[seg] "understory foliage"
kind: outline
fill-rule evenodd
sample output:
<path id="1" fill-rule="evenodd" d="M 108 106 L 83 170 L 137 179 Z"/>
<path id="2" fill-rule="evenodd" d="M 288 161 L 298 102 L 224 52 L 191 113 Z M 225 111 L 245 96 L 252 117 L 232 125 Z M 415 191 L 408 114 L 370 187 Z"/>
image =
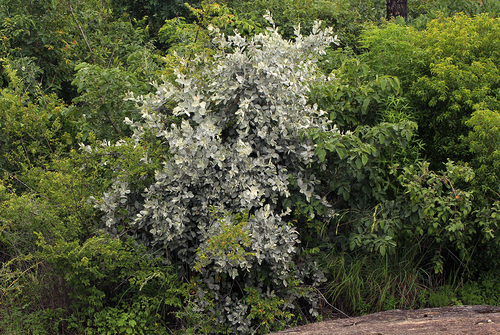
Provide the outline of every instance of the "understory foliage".
<path id="1" fill-rule="evenodd" d="M 212 2 L 203 1 L 200 8 L 196 8 L 186 4 L 191 13 L 187 18 L 183 17 L 177 17 L 171 20 L 167 20 L 158 33 L 159 40 L 169 46 L 168 51 L 169 57 L 190 59 L 202 53 L 211 54 L 214 50 L 211 42 L 212 36 L 209 26 L 220 29 L 221 33 L 232 35 L 235 29 L 244 36 L 255 31 L 257 27 L 252 21 L 240 19 L 231 9 L 224 5 Z M 191 16 L 195 19 L 189 20 Z"/>
<path id="2" fill-rule="evenodd" d="M 273 15 L 273 19 L 281 34 L 287 39 L 294 39 L 294 26 L 300 23 L 306 33 L 310 32 L 313 26 L 314 20 L 320 20 L 328 27 L 332 27 L 339 38 L 339 46 L 356 49 L 358 45 L 357 41 L 362 29 L 361 20 L 370 20 L 379 21 L 381 17 L 385 16 L 384 10 L 386 5 L 380 1 L 374 0 L 359 1 L 353 0 L 259 0 L 246 1 L 222 0 L 221 2 L 225 3 L 237 13 L 240 18 L 250 20 L 257 23 L 262 26 L 266 25 L 263 15 L 269 10 Z"/>
<path id="3" fill-rule="evenodd" d="M 216 35 L 213 41 L 217 46 L 214 64 L 199 71 L 183 73 L 178 71 L 174 85 L 167 82 L 156 84 L 156 95 L 132 97 L 141 107 L 142 121 L 125 120 L 134 128 L 133 140 L 140 141 L 146 131 L 153 131 L 159 139 L 167 143 L 172 155 L 155 174 L 155 182 L 140 191 L 144 200 L 138 203 L 131 202 L 133 195 L 126 180 L 116 180 L 112 191 L 104 195 L 99 204 L 105 215 L 104 219 L 109 231 L 124 223 L 132 236 L 184 270 L 196 286 L 189 298 L 191 311 L 201 314 L 216 327 L 239 333 L 249 333 L 267 329 L 260 324 L 269 322 L 263 312 L 256 312 L 253 298 L 275 301 L 273 309 L 285 320 L 291 315 L 277 311 L 293 311 L 299 297 L 305 294 L 314 308 L 314 295 L 299 287 L 307 280 L 316 286 L 322 278 L 310 264 L 295 264 L 299 237 L 293 225 L 289 224 L 280 202 L 290 194 L 289 178 L 295 178 L 303 194 L 309 199 L 314 196 L 314 177 L 305 175 L 305 167 L 313 161 L 314 147 L 311 142 L 300 140 L 301 133 L 310 128 L 329 129 L 328 123 L 317 108 L 308 104 L 309 83 L 326 79 L 316 68 L 317 58 L 334 39 L 330 29 L 320 30 L 317 22 L 311 35 L 304 37 L 297 28 L 295 42 L 285 41 L 274 27 L 248 40 L 238 34 L 232 36 Z M 167 124 L 162 110 L 167 110 L 179 119 L 177 123 Z M 193 331 L 204 332 L 195 327 Z"/>
<path id="4" fill-rule="evenodd" d="M 415 120 L 419 123 L 419 134 L 426 146 L 426 154 L 433 167 L 449 158 L 455 161 L 471 161 L 473 157 L 465 140 L 470 128 L 466 123 L 474 112 L 487 109 L 498 110 L 499 106 L 498 88 L 500 84 L 498 77 L 500 59 L 498 53 L 500 21 L 485 14 L 470 18 L 463 14 L 448 18 L 441 16 L 429 23 L 426 30 L 420 31 L 413 28 L 390 24 L 384 27 L 367 30 L 362 37 L 365 45 L 369 50 L 363 57 L 377 73 L 398 76 L 414 109 Z"/>
<path id="5" fill-rule="evenodd" d="M 407 189 L 411 198 L 413 215 L 419 215 L 411 220 L 420 224 L 426 222 L 433 223 L 427 230 L 431 236 L 442 228 L 447 234 L 437 239 L 436 260 L 443 256 L 442 249 L 446 244 L 465 262 L 476 252 L 485 248 L 484 241 L 489 240 L 487 251 L 495 244 L 498 226 L 496 211 L 499 205 L 498 169 L 496 164 L 499 103 L 499 83 L 498 76 L 500 60 L 498 54 L 500 20 L 485 14 L 469 17 L 462 13 L 451 17 L 440 15 L 428 24 L 426 29 L 421 31 L 413 28 L 394 24 L 368 30 L 363 35 L 364 44 L 370 50 L 362 56 L 374 70 L 381 74 L 398 76 L 405 91 L 413 116 L 419 127 L 418 134 L 424 145 L 423 156 L 430 161 L 429 170 L 447 169 L 441 175 L 424 171 L 420 179 L 415 179 L 408 186 L 436 190 L 430 193 Z M 451 168 L 450 159 L 466 167 L 456 170 L 458 166 Z M 445 186 L 451 191 L 448 195 L 441 193 Z M 453 179 L 461 175 L 460 181 Z M 440 179 L 445 182 L 436 184 Z M 433 197 L 436 202 L 428 200 Z"/>
<path id="6" fill-rule="evenodd" d="M 385 3 L 377 0 L 191 1 L 187 5 L 178 0 L 3 0 L 0 11 L 0 334 L 240 334 L 266 333 L 324 318 L 363 314 L 385 310 L 472 304 L 500 305 L 499 279 L 500 167 L 499 60 L 499 1 L 474 0 L 417 0 L 409 2 L 409 20 L 384 21 Z"/>
<path id="7" fill-rule="evenodd" d="M 316 175 L 323 181 L 320 187 L 330 203 L 336 203 L 342 210 L 333 219 L 333 224 L 323 225 L 324 235 L 331 235 L 327 242 L 335 241 L 345 250 L 363 250 L 366 254 L 379 253 L 383 256 L 396 253 L 415 245 L 427 250 L 427 260 L 436 273 L 442 273 L 448 252 L 455 254 L 466 264 L 477 250 L 475 246 L 493 238 L 498 224 L 496 217 L 497 203 L 482 209 L 477 203 L 477 195 L 472 191 L 475 180 L 475 172 L 470 168 L 450 161 L 445 164 L 446 170 L 441 172 L 430 170 L 428 162 L 418 162 L 420 152 L 424 150 L 414 138 L 416 123 L 412 122 L 407 100 L 401 96 L 399 81 L 396 77 L 371 75 L 369 66 L 356 59 L 347 59 L 335 72 L 337 80 L 320 85 L 313 90 L 312 99 L 329 112 L 330 119 L 339 125 L 343 135 L 309 131 L 316 145 L 315 153 L 320 161 Z M 470 134 L 470 140 L 479 138 L 478 134 Z"/>

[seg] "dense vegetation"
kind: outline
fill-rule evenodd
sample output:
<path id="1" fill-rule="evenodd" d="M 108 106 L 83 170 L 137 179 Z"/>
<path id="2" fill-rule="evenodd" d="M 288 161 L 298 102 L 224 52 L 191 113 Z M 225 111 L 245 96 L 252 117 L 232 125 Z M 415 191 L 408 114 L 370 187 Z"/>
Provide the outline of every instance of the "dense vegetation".
<path id="1" fill-rule="evenodd" d="M 387 310 L 467 304 L 500 305 L 500 113 L 500 5 L 495 1 L 410 1 L 408 22 L 400 18 L 386 22 L 384 1 L 326 0 L 209 1 L 103 0 L 70 1 L 3 0 L 0 9 L 0 334 L 244 334 L 265 333 L 325 318 Z"/>

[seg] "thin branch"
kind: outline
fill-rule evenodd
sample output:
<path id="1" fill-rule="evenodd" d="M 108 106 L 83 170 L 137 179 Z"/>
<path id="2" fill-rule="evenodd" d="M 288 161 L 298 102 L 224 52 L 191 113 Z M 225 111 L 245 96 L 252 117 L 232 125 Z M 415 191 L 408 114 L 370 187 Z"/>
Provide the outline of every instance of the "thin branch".
<path id="1" fill-rule="evenodd" d="M 308 286 L 305 287 L 309 287 L 315 289 L 317 292 L 326 303 L 331 307 L 342 314 L 348 318 L 350 318 L 351 317 L 339 309 L 334 306 L 330 304 L 324 296 L 319 289 L 313 286 L 308 285 Z"/>
<path id="2" fill-rule="evenodd" d="M 88 42 L 84 32 L 75 15 L 71 5 L 71 1 L 69 0 L 68 1 L 68 6 L 73 17 L 81 33 L 88 48 L 90 52 L 91 54 L 92 52 L 92 50 Z"/>
<path id="3" fill-rule="evenodd" d="M 27 72 L 31 78 L 33 83 L 36 89 L 38 86 L 38 89 L 42 98 L 44 104 L 45 109 L 49 112 L 47 101 L 46 102 L 45 96 L 42 91 L 40 86 L 37 85 L 36 80 L 33 73 L 29 70 L 28 64 L 25 64 L 23 61 L 23 65 L 25 66 Z M 49 141 L 45 134 L 40 122 L 38 122 L 38 118 L 36 117 L 36 113 L 34 113 L 33 116 L 45 140 L 52 155 L 54 155 L 54 151 L 53 151 Z"/>
<path id="4" fill-rule="evenodd" d="M 107 68 L 109 68 L 111 62 L 113 57 L 116 50 L 116 49 L 117 48 L 113 49 L 112 53 L 106 65 Z"/>
<path id="5" fill-rule="evenodd" d="M 17 181 L 21 184 L 23 185 L 35 194 L 36 194 L 48 201 L 52 203 L 54 203 L 58 205 L 62 205 L 61 204 L 51 199 L 36 191 L 25 183 L 19 179 L 18 179 L 16 175 L 13 174 L 7 170 L 3 168 L 0 168 L 0 170 L 2 170 L 8 174 L 9 176 Z"/>
<path id="6" fill-rule="evenodd" d="M 114 121 L 112 119 L 109 114 L 105 109 L 104 112 L 104 113 L 112 125 L 115 131 L 118 135 L 122 135 L 122 133 L 118 128 Z"/>

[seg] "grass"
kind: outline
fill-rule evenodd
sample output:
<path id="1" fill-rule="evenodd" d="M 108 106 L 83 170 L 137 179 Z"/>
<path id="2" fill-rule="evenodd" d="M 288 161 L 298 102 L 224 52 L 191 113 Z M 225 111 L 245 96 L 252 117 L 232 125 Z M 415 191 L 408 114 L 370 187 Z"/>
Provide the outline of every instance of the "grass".
<path id="1" fill-rule="evenodd" d="M 426 285 L 431 279 L 430 272 L 425 270 L 422 258 L 418 258 L 415 248 L 404 253 L 384 256 L 342 252 L 326 254 L 321 265 L 327 276 L 328 280 L 325 290 L 326 296 L 330 302 L 343 311 L 351 315 L 362 315 L 385 310 L 400 309 L 412 309 L 420 307 L 425 303 L 428 292 Z"/>

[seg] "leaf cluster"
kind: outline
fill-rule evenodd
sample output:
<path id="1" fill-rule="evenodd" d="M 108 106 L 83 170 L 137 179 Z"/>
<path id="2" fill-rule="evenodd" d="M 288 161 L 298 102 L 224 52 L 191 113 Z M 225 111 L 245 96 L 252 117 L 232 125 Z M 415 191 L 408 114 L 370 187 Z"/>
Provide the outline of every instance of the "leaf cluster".
<path id="1" fill-rule="evenodd" d="M 462 137 L 467 135 L 470 128 L 465 123 L 478 108 L 498 109 L 497 87 L 498 57 L 497 51 L 498 21 L 483 14 L 473 18 L 460 14 L 450 18 L 442 16 L 429 23 L 426 30 L 420 31 L 407 27 L 390 24 L 385 28 L 369 30 L 364 35 L 365 46 L 371 50 L 365 56 L 370 66 L 381 73 L 398 76 L 402 82 L 403 89 L 408 91 L 411 105 L 415 110 L 415 119 L 419 125 L 419 134 L 426 147 L 426 155 L 437 168 L 438 162 L 445 162 L 447 158 L 457 161 L 470 161 L 473 157 Z"/>

